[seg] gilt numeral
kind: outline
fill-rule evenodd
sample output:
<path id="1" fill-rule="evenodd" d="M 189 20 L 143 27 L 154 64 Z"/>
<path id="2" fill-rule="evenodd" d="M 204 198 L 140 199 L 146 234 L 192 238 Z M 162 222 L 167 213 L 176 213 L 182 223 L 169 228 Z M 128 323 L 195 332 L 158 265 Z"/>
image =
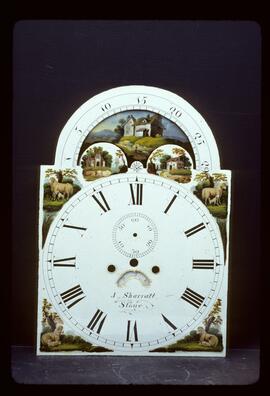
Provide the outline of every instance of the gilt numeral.
<path id="1" fill-rule="evenodd" d="M 165 215 L 167 213 L 177 197 L 177 195 L 175 194 L 168 205 L 164 211 Z"/>
<path id="2" fill-rule="evenodd" d="M 214 269 L 214 260 L 210 259 L 211 260 L 203 259 L 193 259 L 192 269 Z"/>
<path id="3" fill-rule="evenodd" d="M 92 197 L 100 207 L 103 211 L 104 212 L 106 212 L 110 210 L 110 208 L 107 201 L 106 200 L 103 193 L 101 192 L 98 193 L 101 199 L 100 201 L 99 199 L 96 195 L 92 195 Z"/>
<path id="4" fill-rule="evenodd" d="M 76 257 L 68 257 L 70 258 L 65 258 L 61 259 L 53 260 L 53 266 L 56 267 L 75 267 L 75 263 Z"/>
<path id="5" fill-rule="evenodd" d="M 188 238 L 189 237 L 198 232 L 204 229 L 205 227 L 204 223 L 201 223 L 193 227 L 186 231 L 185 230 L 185 234 Z"/>
<path id="6" fill-rule="evenodd" d="M 136 320 L 133 324 L 133 321 L 129 320 L 128 321 L 127 328 L 127 332 L 126 341 L 130 342 L 133 341 L 138 341 L 138 336 L 137 325 Z"/>
<path id="7" fill-rule="evenodd" d="M 169 319 L 162 314 L 161 314 L 164 321 L 174 330 L 178 329 L 177 328 Z"/>
<path id="8" fill-rule="evenodd" d="M 82 289 L 81 289 L 80 285 L 77 285 L 72 288 L 60 294 L 64 303 L 66 303 L 69 301 L 74 300 L 66 307 L 69 308 L 70 308 L 76 304 L 84 298 L 85 298 L 85 296 L 75 299 L 77 297 L 83 294 L 84 294 Z"/>
<path id="9" fill-rule="evenodd" d="M 92 318 L 87 326 L 90 330 L 94 330 L 95 332 L 99 334 L 102 328 L 105 321 L 107 315 L 105 313 L 105 317 L 103 312 L 104 311 L 102 311 L 98 309 Z M 95 327 L 97 327 L 97 330 L 95 330 Z"/>
<path id="10" fill-rule="evenodd" d="M 135 184 L 135 189 L 134 189 L 132 184 L 130 184 L 130 189 L 132 201 L 133 206 L 134 205 L 142 205 L 143 191 L 143 184 L 142 184 L 138 183 L 140 184 Z"/>
<path id="11" fill-rule="evenodd" d="M 186 289 L 181 298 L 197 308 L 199 308 L 203 302 L 205 298 L 205 297 L 202 296 L 189 288 L 186 288 Z"/>

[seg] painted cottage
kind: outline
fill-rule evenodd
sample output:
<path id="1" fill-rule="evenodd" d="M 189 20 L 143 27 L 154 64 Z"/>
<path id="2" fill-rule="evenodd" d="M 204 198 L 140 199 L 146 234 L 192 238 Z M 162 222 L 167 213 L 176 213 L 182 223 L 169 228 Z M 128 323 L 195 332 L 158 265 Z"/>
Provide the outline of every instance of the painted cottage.
<path id="1" fill-rule="evenodd" d="M 127 120 L 123 125 L 124 131 L 124 136 L 134 136 L 141 137 L 150 136 L 154 136 L 158 133 L 162 136 L 163 128 L 159 125 L 155 127 L 158 128 L 158 132 L 154 130 L 153 125 L 156 119 L 156 116 L 152 116 L 151 118 L 140 118 L 136 120 L 134 116 L 130 115 Z"/>
<path id="2" fill-rule="evenodd" d="M 95 153 L 95 155 L 86 159 L 86 166 L 89 167 L 105 167 L 106 165 L 105 161 L 102 156 L 101 153 Z"/>
<path id="3" fill-rule="evenodd" d="M 174 157 L 176 158 L 171 158 L 167 160 L 166 165 L 167 170 L 178 169 L 183 169 L 185 166 L 184 161 L 180 158 L 182 157 Z"/>

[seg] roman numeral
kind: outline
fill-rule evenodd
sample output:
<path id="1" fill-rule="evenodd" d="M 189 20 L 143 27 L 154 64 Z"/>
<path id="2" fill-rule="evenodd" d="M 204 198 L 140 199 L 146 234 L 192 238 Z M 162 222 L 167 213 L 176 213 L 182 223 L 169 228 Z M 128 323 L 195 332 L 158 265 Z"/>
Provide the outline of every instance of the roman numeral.
<path id="1" fill-rule="evenodd" d="M 101 199 L 101 200 L 98 199 L 96 195 L 92 195 L 92 197 L 104 212 L 106 212 L 110 210 L 110 208 L 107 201 L 106 200 L 103 193 L 101 192 L 97 193 L 100 195 Z"/>
<path id="2" fill-rule="evenodd" d="M 193 259 L 192 269 L 214 269 L 214 260 L 210 259 L 210 260 L 197 259 Z"/>
<path id="3" fill-rule="evenodd" d="M 130 184 L 130 189 L 132 201 L 133 206 L 134 205 L 142 205 L 143 189 L 143 184 L 135 184 L 135 192 L 132 184 Z"/>
<path id="4" fill-rule="evenodd" d="M 98 309 L 92 318 L 87 326 L 89 329 L 94 331 L 99 334 L 102 328 L 104 323 L 107 316 L 108 315 L 102 316 L 104 315 L 103 311 L 102 311 Z M 94 330 L 97 325 L 97 330 Z"/>
<path id="5" fill-rule="evenodd" d="M 72 288 L 60 294 L 64 303 L 66 304 L 69 301 L 73 300 L 73 302 L 67 306 L 68 309 L 75 305 L 76 304 L 85 297 L 85 296 L 75 299 L 77 297 L 83 294 L 84 294 L 80 286 L 81 285 L 77 285 Z"/>
<path id="6" fill-rule="evenodd" d="M 76 257 L 68 257 L 70 258 L 65 258 L 61 259 L 53 260 L 53 266 L 56 267 L 75 267 L 75 263 Z"/>
<path id="7" fill-rule="evenodd" d="M 174 330 L 178 329 L 177 328 L 169 319 L 162 314 L 161 314 L 164 321 Z"/>
<path id="8" fill-rule="evenodd" d="M 62 226 L 68 228 L 72 229 L 86 231 L 87 229 L 87 228 L 75 226 L 69 225 L 64 225 Z"/>
<path id="9" fill-rule="evenodd" d="M 136 321 L 133 323 L 132 324 L 133 321 L 128 320 L 127 328 L 127 332 L 126 341 L 130 342 L 133 341 L 138 341 L 138 336 L 137 325 Z"/>
<path id="10" fill-rule="evenodd" d="M 177 195 L 175 194 L 168 205 L 164 211 L 165 215 L 167 213 L 177 197 Z"/>
<path id="11" fill-rule="evenodd" d="M 189 288 L 186 288 L 186 289 L 181 298 L 197 308 L 199 308 L 203 302 L 205 298 L 205 297 L 202 296 Z"/>
<path id="12" fill-rule="evenodd" d="M 193 227 L 186 231 L 185 230 L 185 234 L 188 238 L 189 237 L 205 228 L 205 227 L 204 223 L 201 223 Z"/>

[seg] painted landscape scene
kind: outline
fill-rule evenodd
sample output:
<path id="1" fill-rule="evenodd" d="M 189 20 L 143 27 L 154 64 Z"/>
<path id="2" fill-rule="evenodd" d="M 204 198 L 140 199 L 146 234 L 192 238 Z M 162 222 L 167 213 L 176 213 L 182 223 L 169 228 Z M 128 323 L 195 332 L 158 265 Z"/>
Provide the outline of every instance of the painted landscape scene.
<path id="1" fill-rule="evenodd" d="M 189 352 L 200 351 L 221 352 L 223 349 L 223 339 L 221 331 L 222 320 L 221 313 L 221 306 L 222 304 L 221 299 L 218 298 L 214 304 L 212 309 L 201 325 L 197 327 L 197 329 L 192 331 L 182 339 L 166 347 L 156 348 L 150 352 L 170 352 L 185 351 Z"/>
<path id="2" fill-rule="evenodd" d="M 141 161 L 146 168 L 147 159 L 153 151 L 163 145 L 170 144 L 179 145 L 186 150 L 194 163 L 194 154 L 190 143 L 185 133 L 178 126 L 168 119 L 154 112 L 139 110 L 125 111 L 111 116 L 99 123 L 96 127 L 91 130 L 82 145 L 80 152 L 78 165 L 81 165 L 81 160 L 85 152 L 92 144 L 104 142 L 111 143 L 115 145 L 124 152 L 127 159 L 127 164 L 129 168 L 133 161 Z"/>
<path id="3" fill-rule="evenodd" d="M 176 181 L 180 183 L 187 183 L 191 181 L 192 171 L 192 160 L 187 151 L 181 147 L 176 145 L 165 145 L 153 151 L 149 158 L 147 162 L 147 169 L 149 173 L 155 174 Z"/>
<path id="4" fill-rule="evenodd" d="M 86 181 L 92 181 L 102 177 L 107 177 L 113 174 L 121 173 L 125 173 L 128 169 L 127 164 L 127 160 L 124 152 L 115 145 L 114 144 L 101 142 L 102 143 L 95 143 L 88 147 L 83 154 L 81 160 L 81 166 L 83 170 L 83 176 Z"/>
<path id="5" fill-rule="evenodd" d="M 194 181 L 197 183 L 193 192 L 206 206 L 209 211 L 215 218 L 220 229 L 222 239 L 224 248 L 225 257 L 226 259 L 227 235 L 227 230 L 228 202 L 228 188 L 229 188 L 227 176 L 225 173 L 217 173 L 201 172 L 196 174 Z"/>
<path id="6" fill-rule="evenodd" d="M 45 175 L 43 185 L 43 214 L 42 237 L 42 244 L 44 244 L 49 228 L 53 220 L 58 212 L 69 199 L 81 189 L 81 186 L 78 180 L 76 170 L 68 168 L 64 169 L 46 168 Z"/>
<path id="7" fill-rule="evenodd" d="M 96 346 L 86 341 L 79 336 L 75 335 L 71 332 L 65 333 L 64 324 L 62 320 L 57 313 L 53 311 L 51 303 L 44 297 L 42 308 L 42 328 L 40 336 L 40 351 L 45 352 L 69 352 L 73 351 L 90 352 L 101 352 L 110 351 L 110 350 L 100 346 Z"/>

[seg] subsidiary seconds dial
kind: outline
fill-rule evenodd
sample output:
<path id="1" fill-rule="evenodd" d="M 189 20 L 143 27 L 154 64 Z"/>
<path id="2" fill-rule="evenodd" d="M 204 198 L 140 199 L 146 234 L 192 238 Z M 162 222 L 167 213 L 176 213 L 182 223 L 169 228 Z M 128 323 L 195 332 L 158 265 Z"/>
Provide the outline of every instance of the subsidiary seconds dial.
<path id="1" fill-rule="evenodd" d="M 142 257 L 150 253 L 154 248 L 157 242 L 158 238 L 158 233 L 157 228 L 152 220 L 146 215 L 139 212 L 129 213 L 125 215 L 118 220 L 113 228 L 113 233 L 112 233 L 114 245 L 118 251 L 122 254 L 127 257 L 133 258 L 137 258 Z M 138 188 L 142 189 L 143 184 L 137 184 Z"/>
<path id="2" fill-rule="evenodd" d="M 215 301 L 222 281 L 224 263 L 222 242 L 217 224 L 202 203 L 192 194 L 175 182 L 167 181 L 153 175 L 139 175 L 135 173 L 127 173 L 96 181 L 84 188 L 68 201 L 59 213 L 50 228 L 44 247 L 42 262 L 44 277 L 47 291 L 57 311 L 79 336 L 96 345 L 100 345 L 120 353 L 127 350 L 138 353 L 171 343 L 183 337 L 198 325 L 206 317 Z"/>

